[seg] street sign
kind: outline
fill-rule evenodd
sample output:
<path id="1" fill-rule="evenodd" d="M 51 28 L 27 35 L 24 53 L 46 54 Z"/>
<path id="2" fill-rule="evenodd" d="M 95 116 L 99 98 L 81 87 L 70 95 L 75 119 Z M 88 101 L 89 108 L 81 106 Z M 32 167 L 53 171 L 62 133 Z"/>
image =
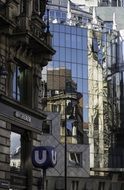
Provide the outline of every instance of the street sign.
<path id="1" fill-rule="evenodd" d="M 38 146 L 40 147 L 35 147 L 32 152 L 32 162 L 34 166 L 38 168 L 45 169 L 52 167 L 54 167 L 55 166 L 57 162 L 57 158 L 55 148 L 51 146 Z"/>

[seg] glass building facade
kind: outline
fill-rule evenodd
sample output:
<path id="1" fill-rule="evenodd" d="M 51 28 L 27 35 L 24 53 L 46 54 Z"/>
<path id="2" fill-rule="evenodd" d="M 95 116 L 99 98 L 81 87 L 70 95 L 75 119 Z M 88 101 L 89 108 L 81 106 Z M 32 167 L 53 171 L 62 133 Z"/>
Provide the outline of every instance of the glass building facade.
<path id="1" fill-rule="evenodd" d="M 67 118 L 67 134 L 70 136 L 76 137 L 76 141 L 73 142 L 82 143 L 84 142 L 83 133 L 83 128 L 88 129 L 88 43 L 88 38 L 87 29 L 73 26 L 58 24 L 51 24 L 50 29 L 53 36 L 53 45 L 56 51 L 56 53 L 53 58 L 53 59 L 43 71 L 42 74 L 42 78 L 46 81 L 47 85 L 47 111 L 54 111 L 62 113 L 62 119 L 64 119 L 65 111 Z M 65 104 L 66 99 L 66 109 L 64 108 Z"/>

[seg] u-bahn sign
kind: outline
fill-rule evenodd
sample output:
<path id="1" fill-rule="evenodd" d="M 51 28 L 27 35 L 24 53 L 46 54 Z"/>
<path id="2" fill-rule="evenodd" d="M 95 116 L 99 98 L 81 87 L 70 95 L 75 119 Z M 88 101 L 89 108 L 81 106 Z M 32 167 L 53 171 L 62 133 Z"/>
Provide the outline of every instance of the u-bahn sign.
<path id="1" fill-rule="evenodd" d="M 45 169 L 52 167 L 54 167 L 55 166 L 57 162 L 57 158 L 55 148 L 51 146 L 38 146 L 40 147 L 35 147 L 32 152 L 32 162 L 35 167 Z"/>

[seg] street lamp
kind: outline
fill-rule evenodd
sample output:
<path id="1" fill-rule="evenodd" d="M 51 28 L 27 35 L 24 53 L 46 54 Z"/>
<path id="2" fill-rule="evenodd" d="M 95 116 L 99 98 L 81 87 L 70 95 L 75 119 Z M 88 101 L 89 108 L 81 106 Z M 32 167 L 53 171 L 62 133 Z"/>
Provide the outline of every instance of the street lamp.
<path id="1" fill-rule="evenodd" d="M 65 93 L 65 137 L 64 141 L 65 139 L 64 153 L 64 169 L 65 173 L 64 178 L 64 183 L 65 187 L 64 190 L 67 190 L 67 132 L 66 127 L 67 121 L 66 110 L 67 106 L 66 97 L 66 90 Z"/>

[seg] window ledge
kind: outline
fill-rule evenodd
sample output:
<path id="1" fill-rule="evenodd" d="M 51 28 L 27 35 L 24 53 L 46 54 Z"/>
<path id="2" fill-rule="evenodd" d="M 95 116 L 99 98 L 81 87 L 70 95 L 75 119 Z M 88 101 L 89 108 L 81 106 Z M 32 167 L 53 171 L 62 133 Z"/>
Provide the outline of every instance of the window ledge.
<path id="1" fill-rule="evenodd" d="M 9 105 L 14 108 L 19 109 L 19 110 L 31 115 L 36 117 L 40 119 L 43 118 L 41 119 L 46 119 L 46 115 L 43 113 L 41 113 L 37 111 L 30 108 L 25 107 L 27 106 L 22 105 L 14 100 L 4 95 L 0 94 L 0 102 L 2 102 L 8 105 Z"/>

